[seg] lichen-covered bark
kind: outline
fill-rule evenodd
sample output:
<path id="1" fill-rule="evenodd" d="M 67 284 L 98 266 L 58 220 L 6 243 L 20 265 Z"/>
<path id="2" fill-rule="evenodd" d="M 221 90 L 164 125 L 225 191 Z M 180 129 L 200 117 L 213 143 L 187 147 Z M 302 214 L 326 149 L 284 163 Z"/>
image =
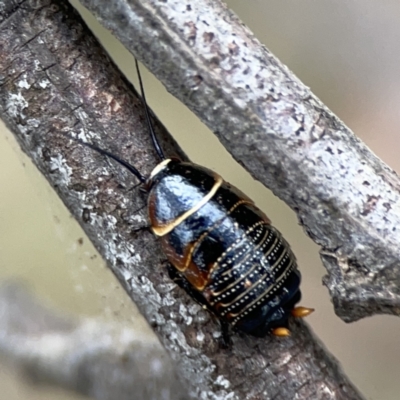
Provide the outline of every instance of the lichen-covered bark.
<path id="1" fill-rule="evenodd" d="M 257 179 L 271 189 L 294 210 L 309 236 L 322 247 L 321 258 L 328 272 L 323 282 L 329 288 L 337 315 L 348 322 L 378 313 L 400 315 L 400 229 L 400 182 L 398 176 L 380 160 L 283 65 L 263 46 L 232 12 L 218 0 L 170 0 L 166 1 L 150 0 L 81 0 L 83 4 L 90 10 L 164 83 L 167 88 L 190 108 L 214 131 L 231 154 Z"/>
<path id="2" fill-rule="evenodd" d="M 21 146 L 47 178 L 85 230 L 122 284 L 157 333 L 165 347 L 177 363 L 177 373 L 188 388 L 188 397 L 198 399 L 358 399 L 362 397 L 342 373 L 337 363 L 302 322 L 292 323 L 292 336 L 283 340 L 269 337 L 259 339 L 239 334 L 233 334 L 231 349 L 222 349 L 219 342 L 220 332 L 218 322 L 213 319 L 170 281 L 163 264 L 164 258 L 155 238 L 145 231 L 138 232 L 134 229 L 146 222 L 143 211 L 144 199 L 140 192 L 131 189 L 137 181 L 120 168 L 87 148 L 69 139 L 67 135 L 76 135 L 110 150 L 136 165 L 144 174 L 148 174 L 157 161 L 150 142 L 140 101 L 130 85 L 124 80 L 98 44 L 66 2 L 51 0 L 10 2 L 0 0 L 0 115 L 19 140 Z M 182 154 L 160 125 L 155 125 L 168 154 Z M 215 103 L 216 111 L 221 112 L 218 99 Z M 165 69 L 171 68 L 167 61 Z"/>

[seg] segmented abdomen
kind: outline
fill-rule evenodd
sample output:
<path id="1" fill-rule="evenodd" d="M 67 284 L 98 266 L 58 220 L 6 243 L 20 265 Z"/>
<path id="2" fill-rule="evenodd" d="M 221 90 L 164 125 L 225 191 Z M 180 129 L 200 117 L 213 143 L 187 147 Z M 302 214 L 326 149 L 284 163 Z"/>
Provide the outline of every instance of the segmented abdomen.
<path id="1" fill-rule="evenodd" d="M 202 292 L 212 308 L 223 318 L 234 325 L 242 318 L 271 300 L 281 288 L 290 272 L 296 267 L 296 261 L 290 248 L 279 232 L 266 221 L 261 220 L 246 231 L 217 259 L 212 267 L 209 283 Z"/>

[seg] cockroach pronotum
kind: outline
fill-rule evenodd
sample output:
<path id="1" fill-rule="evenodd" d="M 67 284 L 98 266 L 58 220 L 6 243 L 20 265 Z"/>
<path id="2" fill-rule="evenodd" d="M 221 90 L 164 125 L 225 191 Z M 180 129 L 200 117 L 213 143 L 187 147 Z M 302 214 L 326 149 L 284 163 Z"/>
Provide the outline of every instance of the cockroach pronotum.
<path id="1" fill-rule="evenodd" d="M 278 336 L 290 336 L 288 325 L 289 316 L 304 317 L 310 314 L 314 309 L 294 306 L 301 300 L 300 284 L 301 276 L 292 250 L 279 231 L 272 226 L 270 220 L 247 196 L 216 173 L 204 167 L 188 162 L 166 158 L 157 139 L 151 122 L 138 63 L 135 61 L 146 119 L 155 149 L 161 161 L 153 170 L 149 177 L 145 177 L 132 165 L 113 154 L 94 145 L 75 139 L 80 143 L 118 162 L 137 177 L 148 195 L 147 202 L 148 213 L 152 232 L 161 239 L 162 247 L 168 260 L 172 265 L 170 271 L 181 287 L 219 319 L 225 332 L 228 324 L 241 331 L 254 336 L 262 337 L 269 333 Z"/>

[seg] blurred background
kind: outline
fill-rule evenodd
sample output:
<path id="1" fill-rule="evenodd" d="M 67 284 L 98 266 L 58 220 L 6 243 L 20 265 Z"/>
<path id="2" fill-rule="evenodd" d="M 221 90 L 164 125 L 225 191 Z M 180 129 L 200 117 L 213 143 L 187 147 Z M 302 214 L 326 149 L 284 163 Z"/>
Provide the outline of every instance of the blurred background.
<path id="1" fill-rule="evenodd" d="M 229 0 L 228 4 L 253 31 L 258 38 L 284 63 L 380 157 L 394 170 L 399 171 L 400 125 L 400 2 L 393 0 L 376 1 L 320 0 Z M 138 313 L 72 217 L 44 179 L 21 151 L 11 134 L 0 123 L 0 286 L 6 282 L 18 280 L 25 282 L 38 298 L 60 311 L 84 317 L 93 316 L 138 327 Z M 335 316 L 327 291 L 320 282 L 325 272 L 318 256 L 318 248 L 304 233 L 291 210 L 239 167 L 204 125 L 181 104 L 170 96 L 152 76 L 144 72 L 145 87 L 149 104 L 195 163 L 206 165 L 215 170 L 255 200 L 289 241 L 297 255 L 303 276 L 303 305 L 315 307 L 317 311 L 306 321 L 340 362 L 346 373 L 368 399 L 381 400 L 398 400 L 400 391 L 398 372 L 400 361 L 400 319 L 387 316 L 378 316 L 347 325 Z M 11 400 L 60 399 L 77 399 L 81 396 L 54 388 L 40 388 L 27 384 L 11 367 L 0 364 L 1 398 Z M 132 56 L 75 1 L 71 0 L 130 80 L 136 81 Z M 143 322 L 139 329 L 148 329 Z"/>

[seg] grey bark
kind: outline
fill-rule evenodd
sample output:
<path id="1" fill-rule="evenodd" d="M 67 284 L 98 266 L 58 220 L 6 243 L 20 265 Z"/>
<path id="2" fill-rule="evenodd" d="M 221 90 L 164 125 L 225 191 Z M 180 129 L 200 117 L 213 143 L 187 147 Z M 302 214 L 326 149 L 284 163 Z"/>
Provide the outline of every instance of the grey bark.
<path id="1" fill-rule="evenodd" d="M 174 372 L 174 367 L 164 350 L 156 339 L 152 341 L 125 326 L 104 324 L 101 320 L 89 319 L 79 320 L 60 314 L 38 302 L 26 288 L 15 283 L 8 283 L 0 286 L 0 354 L 14 365 L 34 384 L 51 384 L 102 400 L 129 400 L 133 398 L 145 400 L 185 399 L 184 392 Z"/>
<path id="2" fill-rule="evenodd" d="M 400 182 L 398 176 L 380 160 L 278 60 L 268 51 L 224 4 L 215 0 L 180 1 L 134 0 L 81 0 L 83 4 L 133 53 L 162 81 L 169 91 L 183 102 L 206 123 L 236 160 L 294 210 L 308 235 L 321 247 L 321 258 L 328 272 L 323 282 L 329 289 L 337 314 L 346 322 L 381 313 L 400 315 L 400 229 Z"/>
<path id="3" fill-rule="evenodd" d="M 136 165 L 144 174 L 148 174 L 157 161 L 149 139 L 142 108 L 135 92 L 119 73 L 93 37 L 66 2 L 43 0 L 39 1 L 0 1 L 1 52 L 0 65 L 0 113 L 9 128 L 14 132 L 22 147 L 56 190 L 106 260 L 109 266 L 157 333 L 162 343 L 177 364 L 177 374 L 187 386 L 189 399 L 359 399 L 363 398 L 343 374 L 337 362 L 301 322 L 292 322 L 292 336 L 284 340 L 269 337 L 260 339 L 234 333 L 232 346 L 229 350 L 220 348 L 218 339 L 220 335 L 219 324 L 168 279 L 163 263 L 165 259 L 156 240 L 148 233 L 135 231 L 136 227 L 146 222 L 143 212 L 139 210 L 145 203 L 139 192 L 132 193 L 131 188 L 137 181 L 119 168 L 88 149 L 68 139 L 67 135 L 77 135 L 110 150 Z M 168 153 L 183 154 L 158 122 L 155 127 Z M 218 78 L 218 69 L 210 73 L 203 69 L 192 97 L 204 97 L 203 82 Z M 210 113 L 215 119 L 218 112 L 227 119 L 221 105 L 225 98 L 221 89 L 211 89 L 219 92 Z M 238 132 L 244 132 L 240 120 L 246 112 L 243 107 L 238 115 L 232 113 L 232 119 L 238 123 Z M 230 99 L 227 105 L 229 112 L 236 103 L 244 107 L 243 98 Z M 254 114 L 249 122 L 243 122 L 249 128 L 259 119 Z M 248 130 L 256 138 L 262 138 L 260 131 Z M 179 49 L 169 48 L 171 53 L 179 55 Z M 141 46 L 149 46 L 148 39 Z M 169 60 L 165 69 L 172 67 Z M 235 47 L 233 53 L 242 51 Z"/>

